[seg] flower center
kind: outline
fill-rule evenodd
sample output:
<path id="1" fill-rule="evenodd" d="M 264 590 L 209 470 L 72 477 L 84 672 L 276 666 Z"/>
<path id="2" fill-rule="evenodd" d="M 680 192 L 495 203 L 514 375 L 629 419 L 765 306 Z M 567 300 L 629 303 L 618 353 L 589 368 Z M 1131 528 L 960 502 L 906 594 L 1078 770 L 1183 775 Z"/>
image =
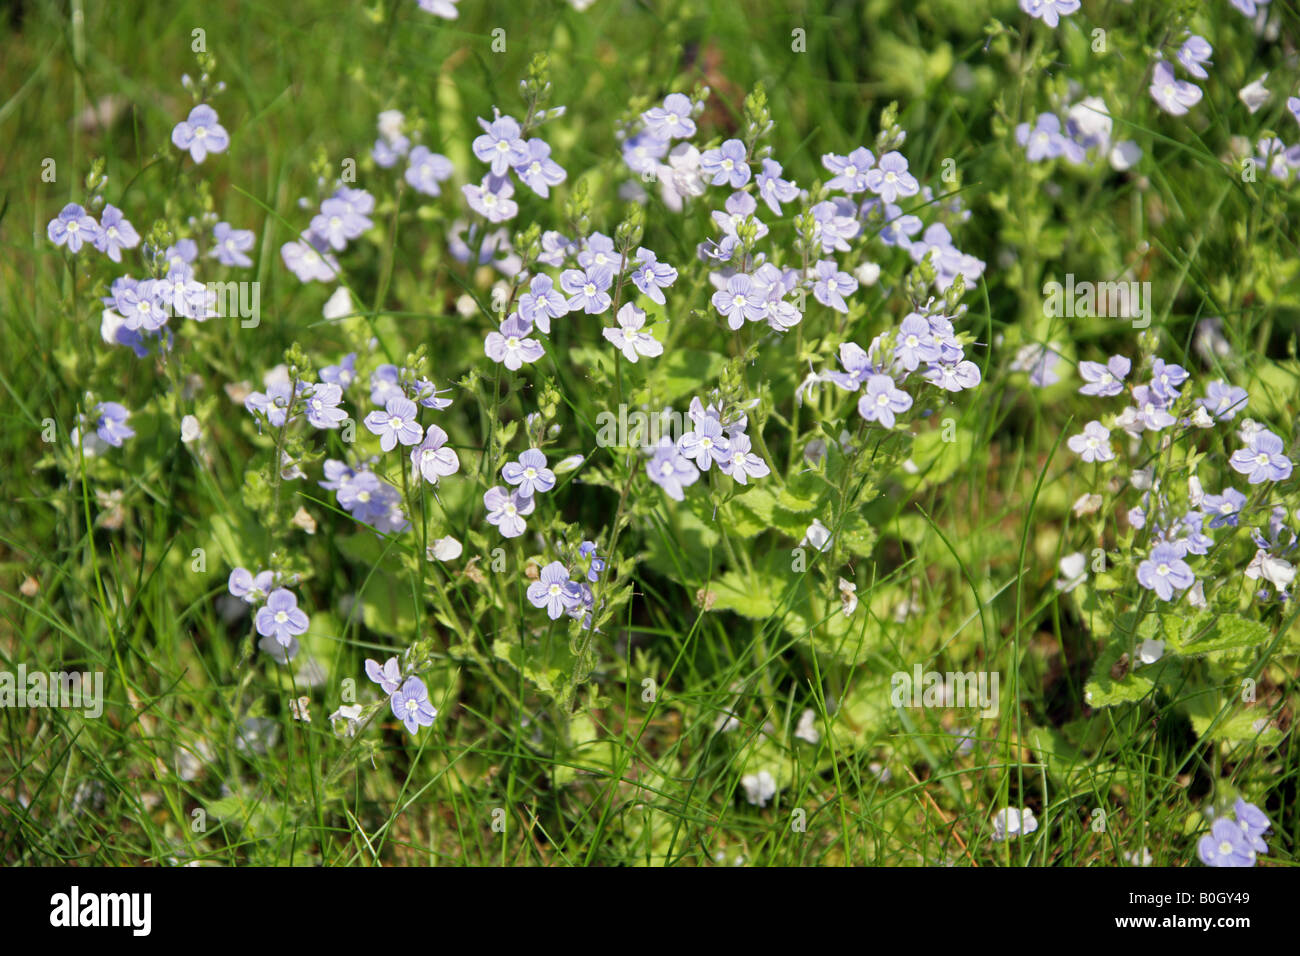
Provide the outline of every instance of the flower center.
<path id="1" fill-rule="evenodd" d="M 283 611 L 280 611 L 275 613 L 275 621 L 280 624 L 286 623 L 288 619 L 287 613 Z"/>

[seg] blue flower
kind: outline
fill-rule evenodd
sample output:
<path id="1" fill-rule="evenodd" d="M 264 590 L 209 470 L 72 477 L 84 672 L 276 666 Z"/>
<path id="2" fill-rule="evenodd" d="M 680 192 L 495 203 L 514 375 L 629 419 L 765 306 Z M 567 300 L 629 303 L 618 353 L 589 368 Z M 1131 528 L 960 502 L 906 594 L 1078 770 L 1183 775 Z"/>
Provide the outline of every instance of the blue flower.
<path id="1" fill-rule="evenodd" d="M 1068 447 L 1082 458 L 1083 462 L 1104 462 L 1114 459 L 1115 455 L 1109 441 L 1110 431 L 1099 422 L 1094 420 L 1087 423 L 1082 433 L 1070 437 L 1067 442 Z"/>
<path id="2" fill-rule="evenodd" d="M 462 191 L 470 207 L 491 222 L 502 222 L 513 218 L 518 212 L 518 205 L 512 198 L 514 191 L 512 184 L 503 176 L 487 175 L 479 185 L 466 184 L 462 187 Z"/>
<path id="3" fill-rule="evenodd" d="M 840 270 L 834 260 L 822 259 L 817 262 L 815 268 L 814 296 L 820 303 L 846 314 L 848 309 L 844 296 L 850 295 L 858 289 L 858 282 L 847 273 Z"/>
<path id="4" fill-rule="evenodd" d="M 1282 439 L 1267 429 L 1263 429 L 1251 433 L 1247 442 L 1247 447 L 1234 452 L 1229 461 L 1230 466 L 1239 473 L 1245 475 L 1250 484 L 1257 484 L 1267 481 L 1277 482 L 1285 480 L 1291 475 L 1293 468 L 1291 460 L 1283 454 L 1284 446 Z"/>
<path id="5" fill-rule="evenodd" d="M 859 400 L 858 411 L 862 418 L 868 422 L 877 421 L 885 428 L 892 429 L 896 421 L 895 416 L 911 407 L 913 400 L 911 396 L 896 387 L 893 379 L 887 374 L 873 374 L 867 379 L 865 392 Z"/>
<path id="6" fill-rule="evenodd" d="M 666 304 L 665 296 L 661 290 L 670 286 L 675 282 L 678 276 L 677 270 L 670 265 L 658 261 L 655 252 L 645 248 L 638 248 L 635 259 L 637 266 L 629 276 L 639 290 L 657 304 Z"/>
<path id="7" fill-rule="evenodd" d="M 531 583 L 527 589 L 527 597 L 533 606 L 546 609 L 551 620 L 557 619 L 580 602 L 582 594 L 577 584 L 571 580 L 569 572 L 560 561 L 552 561 L 541 570 L 538 580 Z"/>
<path id="8" fill-rule="evenodd" d="M 121 262 L 121 250 L 134 248 L 140 243 L 140 237 L 130 222 L 125 219 L 121 210 L 110 204 L 106 204 L 102 213 L 98 230 L 94 236 L 93 242 L 98 251 L 106 253 L 113 262 Z"/>
<path id="9" fill-rule="evenodd" d="M 908 161 L 898 151 L 891 151 L 880 158 L 878 166 L 867 173 L 865 180 L 868 188 L 887 203 L 894 203 L 899 196 L 908 197 L 915 196 L 920 190 L 918 180 L 908 172 Z"/>
<path id="10" fill-rule="evenodd" d="M 419 445 L 423 437 L 423 430 L 418 421 L 418 410 L 416 404 L 404 397 L 390 399 L 383 410 L 376 410 L 369 413 L 363 421 L 369 431 L 380 437 L 381 449 L 386 452 L 392 450 L 398 443 L 408 446 Z"/>
<path id="11" fill-rule="evenodd" d="M 533 139 L 527 142 L 528 159 L 514 167 L 515 174 L 538 195 L 545 198 L 549 196 L 549 187 L 557 185 L 566 179 L 566 172 L 560 165 L 550 158 L 551 147 L 541 139 Z"/>
<path id="12" fill-rule="evenodd" d="M 751 173 L 744 144 L 739 139 L 728 139 L 718 148 L 705 151 L 700 158 L 700 166 L 703 173 L 711 178 L 712 186 L 728 184 L 733 188 L 737 189 L 745 185 L 750 179 Z"/>
<path id="13" fill-rule="evenodd" d="M 94 218 L 87 213 L 83 207 L 75 203 L 69 203 L 62 209 L 57 217 L 49 222 L 47 229 L 47 235 L 51 242 L 58 246 L 66 245 L 69 252 L 78 253 L 84 241 L 98 245 L 99 237 L 99 227 Z"/>
<path id="14" fill-rule="evenodd" d="M 387 659 L 382 667 L 375 660 L 367 658 L 364 663 L 366 673 L 370 680 L 380 685 L 385 694 L 391 695 L 397 691 L 401 684 L 401 673 L 398 658 L 394 656 Z"/>
<path id="15" fill-rule="evenodd" d="M 192 109 L 187 118 L 176 125 L 172 133 L 172 141 L 180 150 L 189 151 L 195 163 L 202 163 L 209 153 L 220 153 L 227 149 L 230 141 L 227 132 L 219 123 L 216 111 L 206 104 L 199 104 Z"/>
<path id="16" fill-rule="evenodd" d="M 502 116 L 489 123 L 481 118 L 477 121 L 485 132 L 473 141 L 472 148 L 476 157 L 481 161 L 489 164 L 493 175 L 497 177 L 504 177 L 511 168 L 519 166 L 529 160 L 530 155 L 517 121 L 509 116 Z"/>
<path id="17" fill-rule="evenodd" d="M 1214 529 L 1225 526 L 1237 527 L 1240 513 L 1247 500 L 1244 494 L 1232 488 L 1226 488 L 1222 494 L 1206 494 L 1202 500 L 1202 507 L 1210 517 L 1210 528 Z"/>
<path id="18" fill-rule="evenodd" d="M 694 105 L 688 97 L 680 93 L 668 94 L 661 106 L 654 107 L 643 113 L 641 117 L 647 128 L 654 136 L 662 140 L 694 137 L 696 129 L 692 116 Z"/>
<path id="19" fill-rule="evenodd" d="M 420 678 L 413 676 L 408 678 L 390 699 L 390 705 L 393 713 L 411 734 L 417 734 L 419 727 L 432 725 L 437 715 L 437 710 L 429 701 L 427 688 Z"/>
<path id="20" fill-rule="evenodd" d="M 412 450 L 410 456 L 414 472 L 431 484 L 437 485 L 440 478 L 450 476 L 459 470 L 460 462 L 455 450 L 443 447 L 448 439 L 447 433 L 437 425 L 430 424 L 427 428 L 423 442 Z"/>
<path id="21" fill-rule="evenodd" d="M 483 500 L 489 523 L 497 526 L 503 537 L 510 538 L 517 537 L 524 532 L 526 525 L 523 519 L 535 509 L 534 498 L 519 494 L 516 490 L 509 493 L 500 486 L 495 486 L 483 494 Z"/>
<path id="22" fill-rule="evenodd" d="M 259 610 L 255 618 L 256 630 L 264 637 L 271 637 L 283 647 L 289 647 L 292 639 L 306 632 L 309 625 L 309 617 L 297 607 L 297 598 L 285 588 L 277 588 L 268 596 L 266 605 Z"/>
<path id="23" fill-rule="evenodd" d="M 484 352 L 494 362 L 504 364 L 506 368 L 512 371 L 518 370 L 523 364 L 535 362 L 545 354 L 545 350 L 538 340 L 528 337 L 533 325 L 515 313 L 500 324 L 498 331 L 491 332 L 485 337 Z"/>
<path id="24" fill-rule="evenodd" d="M 1195 403 L 1219 421 L 1227 421 L 1233 419 L 1239 411 L 1244 411 L 1250 396 L 1244 388 L 1230 385 L 1220 380 L 1209 382 L 1206 388 L 1206 397 L 1195 399 Z"/>
<path id="25" fill-rule="evenodd" d="M 1060 17 L 1072 14 L 1080 9 L 1081 4 L 1080 0 L 1020 0 L 1020 7 L 1022 11 L 1035 18 L 1041 19 L 1049 27 L 1056 28 Z"/>
<path id="26" fill-rule="evenodd" d="M 250 230 L 234 230 L 229 223 L 223 221 L 216 224 L 213 229 L 213 249 L 211 253 L 222 265 L 230 267 L 252 267 L 252 261 L 245 253 L 252 248 L 255 242 L 254 233 Z"/>
<path id="27" fill-rule="evenodd" d="M 339 406 L 342 400 L 342 390 L 339 385 L 326 382 L 312 385 L 305 392 L 305 414 L 308 421 L 312 426 L 322 429 L 336 429 L 349 417 Z"/>
<path id="28" fill-rule="evenodd" d="M 95 425 L 96 433 L 100 440 L 114 447 L 121 447 L 125 439 L 133 437 L 136 433 L 126 423 L 131 413 L 118 402 L 102 402 L 97 405 L 95 414 L 96 418 Z"/>
<path id="29" fill-rule="evenodd" d="M 684 488 L 699 480 L 700 472 L 678 449 L 675 443 L 667 438 L 663 438 L 646 465 L 647 474 L 651 481 L 663 488 L 670 497 L 678 501 L 684 500 Z"/>
<path id="30" fill-rule="evenodd" d="M 522 453 L 516 461 L 506 463 L 502 468 L 502 476 L 508 484 L 517 486 L 518 494 L 524 497 L 531 497 L 537 492 L 547 493 L 554 488 L 556 479 L 552 470 L 547 467 L 547 461 L 543 452 L 536 448 L 530 448 Z"/>
<path id="31" fill-rule="evenodd" d="M 1090 361 L 1080 361 L 1079 366 L 1079 373 L 1086 383 L 1077 390 L 1082 394 L 1103 397 L 1115 396 L 1123 392 L 1123 383 L 1131 368 L 1130 359 L 1117 355 L 1109 358 L 1106 365 Z"/>
<path id="32" fill-rule="evenodd" d="M 1203 64 L 1208 64 L 1213 53 L 1213 48 L 1206 39 L 1198 35 L 1193 35 L 1186 40 L 1180 48 L 1176 55 L 1179 62 L 1189 74 L 1199 79 L 1208 79 L 1208 72 L 1204 69 Z"/>
<path id="33" fill-rule="evenodd" d="M 1202 97 L 1202 90 L 1190 82 L 1178 80 L 1171 65 L 1162 61 L 1156 64 L 1150 89 L 1150 94 L 1160 108 L 1171 115 L 1179 116 L 1187 113 L 1189 109 L 1197 104 Z"/>
<path id="34" fill-rule="evenodd" d="M 875 165 L 875 155 L 866 147 L 858 147 L 846 156 L 829 153 L 822 156 L 823 167 L 836 175 L 826 184 L 829 189 L 842 191 L 850 195 L 860 193 L 867 190 L 867 174 Z"/>
<path id="35" fill-rule="evenodd" d="M 1195 576 L 1186 562 L 1182 560 L 1183 552 L 1178 545 L 1171 542 L 1163 542 L 1156 545 L 1152 550 L 1149 558 L 1140 563 L 1137 572 L 1138 583 L 1143 587 L 1154 591 L 1161 600 L 1171 601 L 1175 590 L 1181 591 L 1191 587 L 1195 582 Z"/>
<path id="36" fill-rule="evenodd" d="M 1255 855 L 1251 841 L 1238 823 L 1225 817 L 1221 817 L 1213 823 L 1210 833 L 1198 840 L 1197 853 L 1202 862 L 1209 866 L 1218 867 L 1252 867 L 1255 863 Z"/>
<path id="37" fill-rule="evenodd" d="M 762 160 L 762 170 L 756 178 L 759 194 L 775 215 L 782 216 L 782 202 L 793 202 L 800 194 L 795 182 L 782 179 L 783 166 L 768 157 Z"/>
<path id="38" fill-rule="evenodd" d="M 421 144 L 411 150 L 408 160 L 409 165 L 404 175 L 406 182 L 421 193 L 436 197 L 441 194 L 440 184 L 452 176 L 454 171 L 453 165 L 447 157 L 431 151 Z"/>
<path id="39" fill-rule="evenodd" d="M 612 301 L 608 292 L 613 280 L 613 270 L 607 266 L 593 264 L 582 271 L 574 269 L 565 270 L 560 277 L 561 288 L 569 295 L 568 308 L 572 311 L 582 310 L 589 314 L 600 314 L 610 307 Z"/>

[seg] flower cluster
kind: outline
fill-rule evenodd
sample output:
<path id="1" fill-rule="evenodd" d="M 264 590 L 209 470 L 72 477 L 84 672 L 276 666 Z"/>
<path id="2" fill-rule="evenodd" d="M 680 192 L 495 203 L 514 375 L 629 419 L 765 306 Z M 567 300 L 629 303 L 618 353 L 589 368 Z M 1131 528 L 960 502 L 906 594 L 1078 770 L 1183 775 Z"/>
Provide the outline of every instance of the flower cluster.
<path id="1" fill-rule="evenodd" d="M 696 482 L 702 473 L 708 473 L 715 463 L 720 471 L 742 485 L 748 484 L 749 478 L 761 478 L 770 474 L 769 464 L 753 451 L 751 439 L 746 433 L 749 420 L 742 409 L 710 404 L 706 407 L 697 396 L 691 400 L 688 412 L 692 427 L 675 442 L 665 436 L 654 449 L 645 467 L 650 480 L 661 487 L 672 499 L 680 501 L 684 499 L 684 488 Z"/>
<path id="2" fill-rule="evenodd" d="M 299 651 L 298 637 L 306 632 L 309 626 L 309 616 L 298 607 L 296 595 L 281 585 L 280 576 L 269 569 L 254 573 L 242 567 L 235 567 L 228 578 L 228 590 L 230 594 L 257 609 L 254 618 L 256 630 L 262 637 L 259 647 L 283 664 L 293 659 Z"/>
<path id="3" fill-rule="evenodd" d="M 1105 101 L 1099 97 L 1090 96 L 1066 107 L 1064 124 L 1058 114 L 1051 112 L 1040 113 L 1032 127 L 1028 122 L 1019 124 L 1014 131 L 1017 143 L 1025 149 L 1027 159 L 1033 163 L 1062 158 L 1075 165 L 1086 164 L 1091 153 L 1095 163 L 1105 159 L 1114 170 L 1123 171 L 1132 167 L 1141 156 L 1141 149 L 1131 140 L 1116 142 L 1114 138 L 1114 123 Z"/>
<path id="4" fill-rule="evenodd" d="M 364 662 L 367 676 L 388 695 L 391 709 L 395 717 L 402 722 L 409 733 L 416 734 L 421 726 L 432 726 L 438 712 L 429 699 L 427 687 L 418 676 L 407 676 L 404 681 L 397 657 L 389 657 L 382 666 L 375 660 L 368 658 Z"/>
<path id="5" fill-rule="evenodd" d="M 596 542 L 584 539 L 569 565 L 557 560 L 550 562 L 539 570 L 537 577 L 527 588 L 527 598 L 535 608 L 545 608 L 551 620 L 556 620 L 564 614 L 581 621 L 584 628 L 591 626 L 591 613 L 595 605 L 594 593 L 589 584 L 598 582 L 606 566 L 605 560 L 599 556 Z"/>
<path id="6" fill-rule="evenodd" d="M 1149 379 L 1141 384 L 1125 385 L 1133 366 L 1129 358 L 1116 355 L 1103 364 L 1089 361 L 1080 362 L 1079 371 L 1085 382 L 1079 392 L 1094 397 L 1113 397 L 1128 391 L 1133 403 L 1104 422 L 1092 419 L 1066 443 L 1085 462 L 1106 463 L 1116 458 L 1111 441 L 1112 428 L 1124 431 L 1136 446 L 1144 432 L 1159 433 L 1169 429 L 1211 429 L 1221 422 L 1231 421 L 1245 408 L 1250 396 L 1244 389 L 1219 380 L 1208 382 L 1203 396 L 1191 397 L 1182 389 L 1191 376 L 1183 367 L 1153 356 L 1149 368 Z M 1186 559 L 1207 555 L 1214 544 L 1213 532 L 1224 527 L 1235 528 L 1247 504 L 1247 495 L 1230 486 L 1217 493 L 1206 493 L 1195 474 L 1189 479 L 1185 505 L 1172 498 L 1155 475 L 1152 467 L 1136 469 L 1130 483 L 1143 493 L 1141 503 L 1128 511 L 1129 525 L 1148 534 L 1152 550 L 1137 566 L 1137 582 L 1165 602 L 1187 592 L 1192 606 L 1205 607 L 1204 588 Z M 1242 445 L 1228 458 L 1227 465 L 1253 486 L 1286 481 L 1294 469 L 1281 438 L 1258 423 L 1245 418 L 1236 436 Z M 1281 556 L 1295 546 L 1295 534 L 1285 527 L 1286 508 L 1273 508 L 1268 539 L 1255 530 L 1256 557 L 1245 573 L 1254 579 L 1263 578 L 1274 586 L 1283 601 L 1295 570 Z"/>
<path id="7" fill-rule="evenodd" d="M 97 402 L 93 414 L 80 416 L 78 427 L 72 431 L 70 438 L 73 445 L 80 448 L 84 455 L 93 456 L 101 453 L 109 447 L 121 447 L 126 439 L 134 437 L 135 431 L 126 423 L 131 414 L 122 404 L 111 402 Z"/>
<path id="8" fill-rule="evenodd" d="M 340 185 L 331 196 L 322 201 L 318 213 L 312 218 L 309 230 L 298 239 L 287 242 L 281 247 L 281 257 L 287 267 L 303 282 L 332 280 L 340 274 L 340 266 L 334 254 L 345 249 L 349 241 L 357 238 L 374 225 L 369 215 L 374 210 L 374 197 L 365 190 Z"/>
<path id="9" fill-rule="evenodd" d="M 1212 824 L 1210 833 L 1201 837 L 1197 845 L 1197 855 L 1204 864 L 1214 867 L 1251 867 L 1255 865 L 1257 854 L 1267 854 L 1269 848 L 1264 838 L 1271 826 L 1270 821 L 1259 807 L 1238 797 L 1233 807 L 1235 820 L 1226 815 L 1218 817 Z"/>

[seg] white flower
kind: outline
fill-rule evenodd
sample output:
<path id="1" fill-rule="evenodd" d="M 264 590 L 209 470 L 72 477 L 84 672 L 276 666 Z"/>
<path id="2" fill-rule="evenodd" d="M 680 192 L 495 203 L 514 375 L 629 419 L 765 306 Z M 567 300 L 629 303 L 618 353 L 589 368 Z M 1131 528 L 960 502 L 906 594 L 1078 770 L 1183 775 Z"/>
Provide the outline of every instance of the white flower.
<path id="1" fill-rule="evenodd" d="M 323 315 L 325 319 L 334 320 L 353 314 L 354 309 L 350 293 L 346 287 L 340 286 L 323 305 Z"/>
<path id="2" fill-rule="evenodd" d="M 1296 573 L 1295 568 L 1288 562 L 1282 559 L 1274 557 L 1262 549 L 1258 549 L 1255 556 L 1245 571 L 1245 575 L 1252 579 L 1262 578 L 1272 584 L 1279 590 L 1285 590 L 1294 580 Z"/>
<path id="3" fill-rule="evenodd" d="M 201 434 L 200 424 L 196 416 L 192 415 L 185 415 L 182 419 L 180 433 L 182 442 L 189 444 L 199 439 Z"/>
<path id="4" fill-rule="evenodd" d="M 1152 854 L 1147 847 L 1143 846 L 1137 852 L 1125 851 L 1124 856 L 1125 861 L 1134 866 L 1146 867 L 1150 866 L 1153 860 Z"/>
<path id="5" fill-rule="evenodd" d="M 878 280 L 881 274 L 881 268 L 878 264 L 870 262 L 864 262 L 853 271 L 853 275 L 859 282 L 862 286 L 867 287 L 873 286 Z"/>
<path id="6" fill-rule="evenodd" d="M 838 580 L 838 584 L 842 606 L 842 611 L 846 617 L 852 615 L 858 604 L 858 599 L 856 593 L 856 584 L 841 577 Z"/>
<path id="7" fill-rule="evenodd" d="M 998 842 L 1029 834 L 1037 830 L 1038 824 L 1031 809 L 1005 808 L 997 813 L 994 818 L 994 830 L 993 839 Z"/>
<path id="8" fill-rule="evenodd" d="M 1057 590 L 1067 593 L 1075 589 L 1087 579 L 1086 560 L 1085 555 L 1079 551 L 1060 558 L 1058 565 L 1062 578 L 1054 582 Z"/>
<path id="9" fill-rule="evenodd" d="M 812 709 L 805 709 L 802 713 L 793 737 L 815 745 L 821 740 L 820 733 L 815 724 L 816 714 Z"/>
<path id="10" fill-rule="evenodd" d="M 454 537 L 449 535 L 438 539 L 428 548 L 428 557 L 441 561 L 449 561 L 460 557 L 463 552 L 463 545 Z"/>
<path id="11" fill-rule="evenodd" d="M 757 774 L 745 775 L 741 781 L 748 803 L 762 807 L 766 805 L 776 793 L 777 788 L 775 780 L 770 772 L 764 769 Z"/>
<path id="12" fill-rule="evenodd" d="M 1164 652 L 1164 642 L 1151 639 L 1144 639 L 1140 645 L 1137 651 L 1138 660 L 1143 664 L 1151 664 L 1160 660 Z"/>
<path id="13" fill-rule="evenodd" d="M 1081 517 L 1093 514 L 1100 508 L 1103 503 L 1103 499 L 1101 495 L 1092 493 L 1086 493 L 1076 500 L 1072 508 L 1073 514 L 1077 517 Z"/>
<path id="14" fill-rule="evenodd" d="M 800 545 L 810 545 L 823 553 L 830 548 L 832 536 L 829 530 L 819 520 L 815 519 L 808 528 L 803 539 L 801 540 Z"/>
<path id="15" fill-rule="evenodd" d="M 1256 113 L 1268 100 L 1272 94 L 1263 85 L 1269 74 L 1265 73 L 1258 79 L 1240 90 L 1238 95 L 1251 114 Z"/>
<path id="16" fill-rule="evenodd" d="M 362 712 L 362 707 L 358 704 L 341 705 L 338 710 L 330 715 L 330 720 L 332 724 L 340 720 L 346 721 L 344 727 L 341 732 L 342 736 L 349 737 L 355 736 L 358 722 Z"/>

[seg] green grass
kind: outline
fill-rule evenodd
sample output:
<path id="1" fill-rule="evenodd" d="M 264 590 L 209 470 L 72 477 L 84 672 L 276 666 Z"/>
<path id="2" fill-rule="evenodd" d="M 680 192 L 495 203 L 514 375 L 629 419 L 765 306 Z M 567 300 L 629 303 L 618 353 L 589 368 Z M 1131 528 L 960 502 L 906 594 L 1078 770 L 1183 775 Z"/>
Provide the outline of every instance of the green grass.
<path id="1" fill-rule="evenodd" d="M 583 14 L 561 2 L 464 2 L 454 23 L 423 15 L 413 3 L 72 3 L 27 2 L 21 23 L 0 21 L 0 318 L 1 322 L 0 669 L 102 671 L 107 704 L 100 720 L 62 709 L 0 709 L 0 859 L 7 865 L 237 864 L 772 865 L 1118 865 L 1145 846 L 1158 866 L 1193 864 L 1206 810 L 1245 795 L 1273 819 L 1268 865 L 1290 865 L 1300 834 L 1294 725 L 1299 638 L 1292 605 L 1250 611 L 1245 528 L 1222 548 L 1233 555 L 1216 612 L 1247 615 L 1264 636 L 1244 647 L 1183 656 L 1142 700 L 1092 709 L 1083 684 L 1135 645 L 1139 618 L 1174 629 L 1132 579 L 1149 541 L 1129 528 L 1115 496 L 1126 474 L 1081 465 L 1064 441 L 1100 412 L 1069 365 L 1141 349 L 1251 389 L 1251 413 L 1294 445 L 1300 293 L 1294 184 L 1243 181 L 1227 158 L 1231 136 L 1300 138 L 1283 102 L 1300 78 L 1277 45 L 1257 44 L 1226 2 L 1196 16 L 1216 47 L 1206 98 L 1186 123 L 1158 112 L 1141 69 L 1180 5 L 1084 2 L 1085 25 L 1108 24 L 1110 53 L 1099 57 L 1071 20 L 1054 33 L 1027 20 L 1010 0 L 776 4 L 599 0 Z M 724 335 L 694 253 L 706 217 L 648 204 L 645 244 L 678 267 L 668 351 L 717 357 L 703 383 L 683 358 L 676 386 L 613 361 L 594 324 L 558 327 L 546 360 L 503 378 L 481 353 L 492 317 L 490 282 L 450 258 L 444 236 L 460 205 L 419 201 L 367 160 L 379 110 L 401 108 L 458 168 L 447 194 L 480 175 L 468 145 L 493 107 L 522 116 L 519 85 L 536 53 L 550 55 L 551 102 L 568 110 L 541 130 L 570 175 L 550 204 L 530 198 L 516 227 L 558 228 L 580 177 L 591 195 L 592 227 L 612 236 L 626 214 L 615 126 L 673 90 L 713 89 L 699 142 L 740 129 L 748 91 L 763 83 L 774 123 L 774 155 L 803 187 L 825 176 L 820 155 L 874 144 L 882 109 L 897 101 L 911 168 L 947 202 L 957 193 L 973 212 L 955 239 L 988 266 L 962 320 L 984 383 L 898 436 L 866 428 L 831 385 L 798 407 L 793 394 L 810 367 L 831 368 L 840 341 L 866 342 L 904 314 L 904 255 L 846 318 L 822 308 L 781 341 Z M 277 447 L 225 390 L 261 378 L 296 343 L 319 368 L 373 334 L 391 362 L 426 348 L 434 381 L 459 385 L 440 421 L 462 457 L 460 476 L 411 495 L 415 532 L 381 539 L 358 527 L 317 482 L 320 458 L 344 453 L 336 435 L 312 443 L 308 481 L 249 484 Z M 186 322 L 167 363 L 103 344 L 97 298 L 117 269 L 92 252 L 74 259 L 46 242 L 45 226 L 103 157 L 109 196 L 145 236 L 207 210 L 258 235 L 250 277 L 261 283 L 262 324 Z M 687 401 L 724 377 L 760 404 L 780 507 L 767 515 L 708 498 L 708 476 L 682 505 L 630 482 L 627 461 L 596 446 L 597 415 L 622 399 Z M 505 542 L 483 521 L 480 475 L 526 448 L 524 416 L 545 407 L 562 431 L 547 456 L 589 455 L 583 470 L 560 478 L 553 535 L 583 534 L 612 554 L 609 618 L 592 641 L 527 605 L 522 569 L 539 550 L 530 537 Z M 380 202 L 375 228 L 343 258 L 358 315 L 339 322 L 321 318 L 334 284 L 299 284 L 278 254 L 310 216 L 296 204 L 351 158 Z M 1145 156 L 1131 175 L 1028 164 L 1010 130 L 1049 107 L 1069 75 L 1109 103 L 1119 137 L 1139 140 Z M 293 668 L 251 655 L 252 625 L 221 613 L 229 569 L 277 561 L 305 576 L 296 594 L 314 622 Z M 363 705 L 378 699 L 361 665 L 418 645 L 438 722 L 411 738 L 384 708 L 355 738 L 335 734 L 328 719 L 352 687 Z M 1127 271 L 1151 282 L 1157 301 L 1149 348 L 1125 321 L 1046 319 L 1042 285 L 1069 272 L 1104 282 Z M 233 146 L 200 166 L 178 160 L 169 132 L 191 105 L 179 77 L 196 71 L 192 30 L 200 29 L 227 90 L 214 99 Z M 924 670 L 997 672 L 1002 684 L 997 717 L 891 706 L 890 675 Z M 88 390 L 129 405 L 137 437 L 113 455 L 81 461 L 68 439 Z M 1104 547 L 1112 581 L 1064 595 L 1054 587 L 1062 555 Z M 1018 348 L 1052 342 L 1066 360 L 1061 384 L 1035 390 L 1011 367 Z M 848 428 L 862 459 L 832 453 L 833 481 L 809 477 L 803 447 Z M 1005 807 L 1033 807 L 1040 827 L 1031 839 L 993 841 L 993 814 Z M 1221 316 L 1230 351 L 1206 361 L 1194 347 L 1198 321 Z M 743 777 L 779 767 L 779 791 L 765 808 L 745 800 Z M 1268 68 L 1274 99 L 1250 116 L 1235 91 Z M 792 553 L 813 516 L 836 533 L 832 552 Z M 425 562 L 425 544 L 448 532 L 466 544 L 462 561 Z M 1222 428 L 1185 445 L 1226 457 L 1237 440 Z M 1192 459 L 1159 448 L 1151 461 L 1183 483 Z M 1072 503 L 1094 489 L 1108 500 L 1097 516 L 1075 517 Z M 77 117 L 109 96 L 115 119 L 86 127 Z M 203 420 L 201 444 L 178 441 L 181 414 Z M 1246 711 L 1272 731 L 1215 732 Z M 857 583 L 858 611 L 841 614 L 838 578 Z M 809 708 L 821 735 L 816 745 L 792 737 Z M 1273 0 L 1285 34 L 1300 22 L 1294 2 Z M 302 506 L 318 524 L 311 536 L 282 520 Z M 1249 709 L 1235 700 L 1241 676 L 1258 682 Z M 244 737 L 250 718 L 274 736 L 263 746 Z M 289 701 L 309 697 L 311 722 L 295 720 Z M 1292 479 L 1271 498 L 1300 508 Z M 265 521 L 267 494 L 283 495 L 277 521 Z M 985 33 L 994 16 L 1017 31 Z M 950 418 L 959 440 L 935 439 Z"/>

